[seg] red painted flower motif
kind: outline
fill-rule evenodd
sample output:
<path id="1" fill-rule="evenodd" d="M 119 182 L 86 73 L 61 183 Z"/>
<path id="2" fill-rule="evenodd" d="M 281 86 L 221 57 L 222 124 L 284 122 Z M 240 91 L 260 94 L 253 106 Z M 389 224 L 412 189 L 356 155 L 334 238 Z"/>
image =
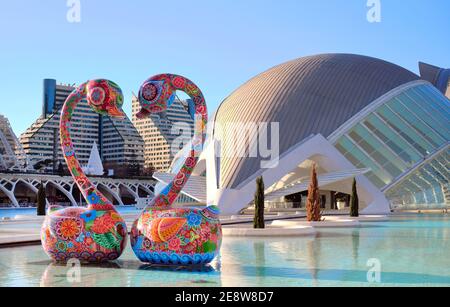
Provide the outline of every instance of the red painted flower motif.
<path id="1" fill-rule="evenodd" d="M 196 164 L 196 159 L 192 157 L 188 157 L 190 158 L 187 158 L 185 163 L 186 167 L 191 168 L 193 168 Z"/>
<path id="2" fill-rule="evenodd" d="M 72 240 L 74 239 L 80 234 L 81 230 L 81 224 L 78 220 L 74 219 L 63 219 L 57 223 L 57 232 L 58 236 L 65 240 Z"/>
<path id="3" fill-rule="evenodd" d="M 184 78 L 180 77 L 178 77 L 178 76 L 174 78 L 172 82 L 174 86 L 175 87 L 179 89 L 180 89 L 184 88 L 185 84 L 186 83 Z"/>
<path id="4" fill-rule="evenodd" d="M 184 237 L 188 239 L 190 239 L 191 235 L 190 229 L 186 228 L 184 229 L 180 232 L 180 236 Z"/>
<path id="5" fill-rule="evenodd" d="M 89 82 L 86 86 L 86 92 L 88 93 L 87 98 L 88 101 L 94 105 L 99 106 L 105 103 L 109 103 L 111 99 L 110 95 L 111 91 L 107 82 L 103 80 L 101 81 L 96 81 L 94 80 Z"/>
<path id="6" fill-rule="evenodd" d="M 178 193 L 176 193 L 172 191 L 173 192 L 169 192 L 168 197 L 170 203 L 176 202 L 174 201 L 177 199 L 178 195 Z"/>
<path id="7" fill-rule="evenodd" d="M 196 96 L 195 98 L 194 96 L 194 100 L 193 98 L 195 104 L 198 105 L 202 105 L 204 101 L 204 99 L 200 96 Z"/>
<path id="8" fill-rule="evenodd" d="M 158 198 L 154 200 L 154 206 L 158 208 L 159 207 L 166 207 L 168 205 L 168 201 L 167 203 L 162 196 L 160 197 L 156 197 Z"/>
<path id="9" fill-rule="evenodd" d="M 180 187 L 185 183 L 186 175 L 182 172 L 180 172 L 177 176 L 174 181 L 174 185 L 178 187 Z"/>
<path id="10" fill-rule="evenodd" d="M 204 114 L 206 113 L 206 109 L 205 105 L 198 105 L 196 108 L 196 112 L 200 114 Z"/>
<path id="11" fill-rule="evenodd" d="M 104 234 L 109 232 L 114 228 L 115 224 L 114 220 L 113 220 L 109 214 L 106 214 L 101 217 L 96 219 L 92 227 L 92 231 L 99 234 Z"/>
<path id="12" fill-rule="evenodd" d="M 152 101 L 156 98 L 158 94 L 158 90 L 157 86 L 153 83 L 147 83 L 142 87 L 141 94 L 144 99 L 148 101 Z"/>
<path id="13" fill-rule="evenodd" d="M 189 254 L 193 254 L 197 247 L 197 244 L 195 242 L 191 242 L 193 243 L 190 243 L 184 247 L 184 252 Z"/>
<path id="14" fill-rule="evenodd" d="M 200 235 L 200 236 L 202 240 L 203 241 L 207 241 L 209 238 L 211 234 L 210 229 L 208 228 L 202 228 Z"/>
<path id="15" fill-rule="evenodd" d="M 179 250 L 181 245 L 181 240 L 177 237 L 173 237 L 169 242 L 168 248 L 173 251 L 177 251 Z"/>

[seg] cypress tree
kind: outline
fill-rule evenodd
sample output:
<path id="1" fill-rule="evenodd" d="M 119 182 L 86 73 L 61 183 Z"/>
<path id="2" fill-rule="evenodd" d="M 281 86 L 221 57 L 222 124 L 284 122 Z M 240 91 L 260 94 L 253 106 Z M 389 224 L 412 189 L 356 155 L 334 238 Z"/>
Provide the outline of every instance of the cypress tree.
<path id="1" fill-rule="evenodd" d="M 254 200 L 255 206 L 254 227 L 256 229 L 264 229 L 265 227 L 264 214 L 264 206 L 265 202 L 264 197 L 264 182 L 262 177 L 258 177 L 256 181 L 256 190 Z"/>
<path id="2" fill-rule="evenodd" d="M 57 172 L 59 176 L 63 177 L 65 174 L 64 167 L 62 163 L 60 161 L 57 168 Z"/>
<path id="3" fill-rule="evenodd" d="M 321 221 L 322 216 L 321 215 L 320 200 L 320 196 L 317 176 L 316 167 L 314 163 L 311 170 L 310 183 L 308 190 L 307 204 L 306 205 L 307 221 L 312 222 L 317 222 Z"/>
<path id="4" fill-rule="evenodd" d="M 350 216 L 353 217 L 358 217 L 359 215 L 359 200 L 358 196 L 356 183 L 356 179 L 354 177 L 352 187 L 352 191 L 350 203 Z"/>
<path id="5" fill-rule="evenodd" d="M 37 215 L 40 216 L 45 216 L 46 214 L 46 195 L 44 185 L 42 181 L 41 183 L 38 190 L 37 199 Z"/>

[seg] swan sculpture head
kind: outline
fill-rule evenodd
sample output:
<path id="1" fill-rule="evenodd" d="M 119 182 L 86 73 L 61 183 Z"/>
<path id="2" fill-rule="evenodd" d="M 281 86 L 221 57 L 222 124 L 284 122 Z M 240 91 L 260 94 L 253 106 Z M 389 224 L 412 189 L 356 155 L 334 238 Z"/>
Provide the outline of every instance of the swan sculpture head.
<path id="1" fill-rule="evenodd" d="M 86 98 L 89 105 L 95 112 L 102 115 L 121 118 L 125 117 L 122 107 L 124 100 L 123 94 L 119 86 L 115 83 L 111 81 L 103 79 L 98 79 L 96 80 L 92 80 L 87 82 L 86 87 Z"/>
<path id="2" fill-rule="evenodd" d="M 141 108 L 140 112 L 136 113 L 138 118 L 143 118 L 147 117 L 150 113 L 160 113 L 166 111 L 170 106 L 173 102 L 175 96 L 174 92 L 174 88 L 167 81 L 162 78 L 162 80 L 149 79 L 143 83 L 139 90 L 138 98 Z"/>

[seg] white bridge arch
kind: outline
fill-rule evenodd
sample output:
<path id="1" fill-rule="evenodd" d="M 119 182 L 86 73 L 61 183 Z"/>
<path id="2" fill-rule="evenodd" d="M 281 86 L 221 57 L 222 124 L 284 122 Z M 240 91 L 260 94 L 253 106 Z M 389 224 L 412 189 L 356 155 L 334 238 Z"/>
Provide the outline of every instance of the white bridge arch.
<path id="1" fill-rule="evenodd" d="M 11 207 L 22 207 L 17 197 L 20 189 L 26 188 L 28 192 L 37 197 L 37 194 L 41 181 L 46 189 L 52 187 L 64 195 L 67 199 L 71 206 L 77 206 L 79 200 L 74 194 L 78 189 L 73 181 L 72 177 L 66 176 L 31 174 L 4 174 L 0 174 L 0 190 L 9 200 Z M 154 187 L 156 182 L 152 180 L 124 179 L 98 178 L 93 177 L 90 181 L 112 202 L 119 205 L 124 205 L 123 199 L 126 193 L 134 199 L 154 196 Z"/>

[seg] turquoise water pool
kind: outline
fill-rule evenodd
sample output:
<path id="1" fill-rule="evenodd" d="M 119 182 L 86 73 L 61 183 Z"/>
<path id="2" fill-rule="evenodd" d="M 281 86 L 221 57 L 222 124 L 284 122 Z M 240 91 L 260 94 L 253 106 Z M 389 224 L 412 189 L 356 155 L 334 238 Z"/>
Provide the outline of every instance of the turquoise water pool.
<path id="1" fill-rule="evenodd" d="M 137 261 L 129 247 L 118 262 L 101 266 L 85 266 L 81 268 L 81 283 L 70 283 L 66 277 L 68 268 L 52 264 L 39 246 L 34 246 L 0 249 L 0 286 L 188 286 L 192 287 L 207 286 L 392 286 L 450 286 L 450 219 L 448 215 L 395 216 L 390 222 L 368 223 L 361 228 L 349 229 L 329 229 L 318 232 L 317 238 L 225 239 L 223 245 L 220 258 L 209 267 L 193 270 L 173 270 L 148 267 Z M 369 283 L 367 277 L 370 267 L 367 262 L 375 260 L 380 266 L 381 283 Z"/>
<path id="2" fill-rule="evenodd" d="M 13 218 L 17 215 L 23 215 L 36 216 L 36 208 L 0 208 L 0 219 L 4 217 L 8 217 Z M 132 213 L 138 213 L 141 211 L 131 206 L 116 206 L 116 208 L 119 212 L 123 214 Z"/>

